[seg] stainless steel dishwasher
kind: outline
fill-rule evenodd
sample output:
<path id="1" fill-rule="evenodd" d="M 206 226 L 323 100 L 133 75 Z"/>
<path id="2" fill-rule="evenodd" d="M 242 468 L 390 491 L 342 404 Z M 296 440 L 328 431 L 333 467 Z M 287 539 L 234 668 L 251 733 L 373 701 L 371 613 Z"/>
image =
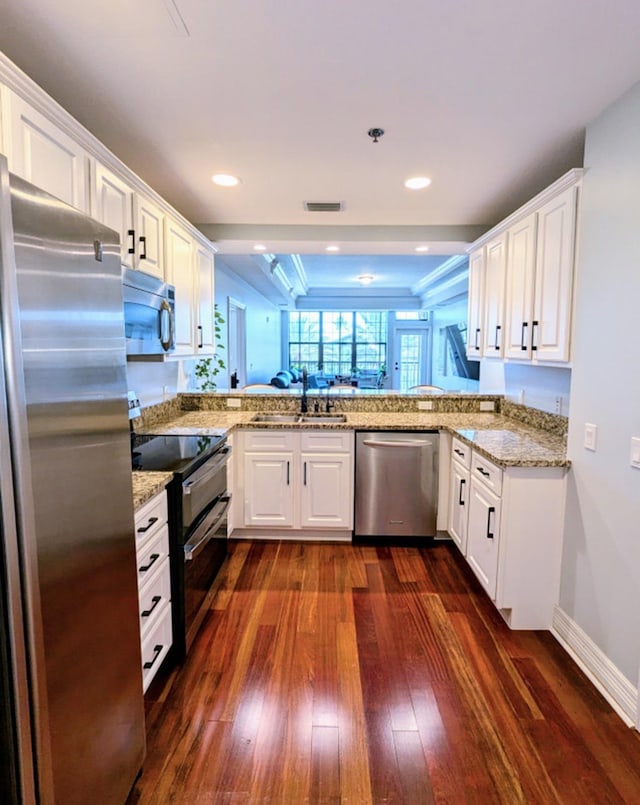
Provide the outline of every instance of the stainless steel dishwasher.
<path id="1" fill-rule="evenodd" d="M 380 536 L 397 537 L 432 537 L 436 535 L 436 524 L 438 489 L 438 472 L 439 434 L 435 432 L 357 432 L 356 437 L 355 519 L 354 537 Z"/>

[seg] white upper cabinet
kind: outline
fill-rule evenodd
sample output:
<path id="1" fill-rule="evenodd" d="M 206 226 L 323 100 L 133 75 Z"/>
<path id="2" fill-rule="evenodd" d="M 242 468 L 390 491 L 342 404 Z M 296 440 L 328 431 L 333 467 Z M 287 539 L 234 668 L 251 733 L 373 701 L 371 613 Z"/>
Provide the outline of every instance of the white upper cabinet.
<path id="1" fill-rule="evenodd" d="M 504 305 L 507 247 L 507 233 L 502 233 L 488 243 L 485 248 L 485 274 L 484 297 L 485 301 L 484 318 L 483 357 L 488 358 L 499 358 L 503 356 L 504 332 Z"/>
<path id="2" fill-rule="evenodd" d="M 198 353 L 208 354 L 215 352 L 214 306 L 215 302 L 214 295 L 214 256 L 212 251 L 197 243 L 195 251 L 196 271 L 197 315 L 197 347 Z"/>
<path id="3" fill-rule="evenodd" d="M 175 355 L 194 355 L 196 351 L 196 325 L 195 310 L 196 296 L 194 262 L 194 241 L 182 226 L 171 218 L 167 218 L 165 229 L 166 280 L 175 287 Z"/>
<path id="4" fill-rule="evenodd" d="M 545 362 L 566 362 L 570 360 L 570 343 L 571 331 L 577 204 L 577 187 L 570 187 L 556 198 L 545 204 L 538 212 L 538 233 L 535 278 L 534 311 L 531 339 L 532 358 Z"/>
<path id="5" fill-rule="evenodd" d="M 3 127 L 3 140 L 10 171 L 85 213 L 89 213 L 88 173 L 89 157 L 86 151 L 69 135 L 13 92 L 5 88 L 2 95 L 3 101 L 2 117 Z"/>
<path id="6" fill-rule="evenodd" d="M 135 226 L 133 234 L 135 253 L 136 268 L 159 278 L 169 281 L 164 258 L 165 232 L 165 224 L 166 216 L 160 207 L 144 195 L 137 193 L 134 197 L 134 216 Z"/>
<path id="7" fill-rule="evenodd" d="M 132 268 L 136 267 L 134 258 L 136 249 L 133 233 L 134 225 L 134 190 L 114 173 L 99 163 L 95 163 L 92 187 L 92 214 L 94 218 L 119 233 L 121 246 L 121 262 Z"/>
<path id="8" fill-rule="evenodd" d="M 508 241 L 506 291 L 506 324 L 504 357 L 516 359 L 531 358 L 531 334 L 534 317 L 533 313 L 537 215 L 533 212 L 508 230 Z"/>
<path id="9" fill-rule="evenodd" d="M 576 232 L 577 228 L 579 189 L 583 170 L 574 168 L 475 243 L 470 253 L 469 274 L 469 330 L 468 357 L 499 358 L 545 364 L 566 363 L 570 362 Z M 482 349 L 475 349 L 477 336 Z"/>
<path id="10" fill-rule="evenodd" d="M 468 322 L 467 337 L 467 357 L 471 359 L 478 359 L 482 357 L 483 328 L 484 320 L 484 248 L 482 247 L 470 255 L 469 262 Z"/>

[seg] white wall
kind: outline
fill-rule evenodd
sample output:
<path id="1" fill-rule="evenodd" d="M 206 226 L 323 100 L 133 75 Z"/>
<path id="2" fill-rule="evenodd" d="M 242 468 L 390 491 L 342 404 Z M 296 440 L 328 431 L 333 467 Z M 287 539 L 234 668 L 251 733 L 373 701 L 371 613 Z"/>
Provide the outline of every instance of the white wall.
<path id="1" fill-rule="evenodd" d="M 565 526 L 560 606 L 635 687 L 640 663 L 640 470 L 629 467 L 630 437 L 640 435 L 640 371 L 638 365 L 638 306 L 640 302 L 640 83 L 587 127 L 578 274 L 576 322 L 568 451 L 572 461 Z M 583 448 L 584 426 L 588 421 L 598 426 L 596 453 Z"/>
<path id="2" fill-rule="evenodd" d="M 224 265 L 224 257 L 216 256 L 215 269 L 215 299 L 220 311 L 226 320 L 227 298 L 231 297 L 246 305 L 246 319 L 247 337 L 246 344 L 247 366 L 247 383 L 268 382 L 281 368 L 281 310 Z M 226 351 L 220 356 L 226 359 Z M 226 347 L 227 340 L 225 336 L 224 341 Z"/>

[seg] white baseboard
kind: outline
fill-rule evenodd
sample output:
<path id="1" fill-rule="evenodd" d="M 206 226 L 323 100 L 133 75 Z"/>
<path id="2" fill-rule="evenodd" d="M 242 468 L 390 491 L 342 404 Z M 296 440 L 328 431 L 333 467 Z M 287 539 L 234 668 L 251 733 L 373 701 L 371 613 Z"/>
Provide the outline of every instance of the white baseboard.
<path id="1" fill-rule="evenodd" d="M 552 629 L 553 635 L 628 726 L 637 728 L 638 706 L 638 691 L 596 644 L 591 639 L 560 607 L 556 606 L 554 610 Z"/>

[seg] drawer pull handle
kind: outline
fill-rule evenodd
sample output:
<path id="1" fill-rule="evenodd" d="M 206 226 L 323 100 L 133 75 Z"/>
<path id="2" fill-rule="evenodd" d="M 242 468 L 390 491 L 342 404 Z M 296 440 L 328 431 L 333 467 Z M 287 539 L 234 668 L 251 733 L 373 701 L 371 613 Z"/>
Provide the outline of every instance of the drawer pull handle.
<path id="1" fill-rule="evenodd" d="M 475 332 L 475 336 L 474 349 L 479 351 L 480 349 L 479 342 L 478 344 L 479 336 L 480 332 L 481 332 L 480 328 L 476 328 Z"/>
<path id="2" fill-rule="evenodd" d="M 523 322 L 522 324 L 521 337 L 521 348 L 522 352 L 527 350 L 526 339 L 526 329 L 528 326 L 528 322 Z"/>
<path id="3" fill-rule="evenodd" d="M 303 464 L 303 485 L 306 486 L 307 484 L 307 464 L 306 460 Z"/>
<path id="4" fill-rule="evenodd" d="M 147 258 L 146 241 L 146 236 L 140 236 L 139 241 L 142 247 L 142 250 L 139 257 L 140 260 L 146 260 Z"/>
<path id="5" fill-rule="evenodd" d="M 490 473 L 489 472 L 484 470 L 482 467 L 477 467 L 477 470 L 483 477 L 488 478 L 490 477 Z"/>
<path id="6" fill-rule="evenodd" d="M 465 452 L 457 448 L 454 448 L 454 452 L 458 455 L 464 458 Z"/>
<path id="7" fill-rule="evenodd" d="M 495 342 L 494 346 L 495 350 L 500 350 L 499 338 L 501 329 L 501 325 L 496 325 L 495 330 Z"/>
<path id="8" fill-rule="evenodd" d="M 535 342 L 535 338 L 537 334 L 534 329 L 539 326 L 539 322 L 537 320 L 532 322 L 531 339 L 531 351 L 537 351 L 538 349 L 537 343 Z"/>
<path id="9" fill-rule="evenodd" d="M 138 528 L 137 531 L 139 533 L 144 533 L 149 530 L 152 526 L 154 524 L 158 521 L 159 517 L 152 517 L 147 521 L 147 525 L 143 527 Z"/>
<path id="10" fill-rule="evenodd" d="M 132 237 L 132 240 L 131 244 L 128 249 L 128 254 L 135 254 L 135 230 L 130 228 L 127 232 L 128 237 Z"/>
<path id="11" fill-rule="evenodd" d="M 145 572 L 149 570 L 153 565 L 160 557 L 161 554 L 155 553 L 150 556 L 150 560 L 148 564 L 139 568 L 139 572 Z"/>
<path id="12" fill-rule="evenodd" d="M 163 649 L 163 644 L 158 644 L 154 646 L 153 654 L 154 653 L 152 660 L 145 662 L 143 666 L 144 669 L 147 670 L 151 668 L 154 665 Z"/>
<path id="13" fill-rule="evenodd" d="M 163 596 L 157 595 L 152 597 L 152 606 L 147 610 L 141 611 L 141 617 L 149 617 L 155 609 L 162 599 Z"/>
<path id="14" fill-rule="evenodd" d="M 492 513 L 495 513 L 495 507 L 492 506 L 488 508 L 487 527 L 487 532 L 486 536 L 489 540 L 494 538 L 494 534 L 491 530 L 491 517 Z"/>
<path id="15" fill-rule="evenodd" d="M 290 463 L 288 460 L 286 463 L 286 481 L 287 485 L 290 485 Z"/>
<path id="16" fill-rule="evenodd" d="M 463 487 L 466 483 L 464 479 L 460 479 L 459 496 L 459 505 L 463 506 L 466 504 L 465 503 L 462 497 Z"/>

